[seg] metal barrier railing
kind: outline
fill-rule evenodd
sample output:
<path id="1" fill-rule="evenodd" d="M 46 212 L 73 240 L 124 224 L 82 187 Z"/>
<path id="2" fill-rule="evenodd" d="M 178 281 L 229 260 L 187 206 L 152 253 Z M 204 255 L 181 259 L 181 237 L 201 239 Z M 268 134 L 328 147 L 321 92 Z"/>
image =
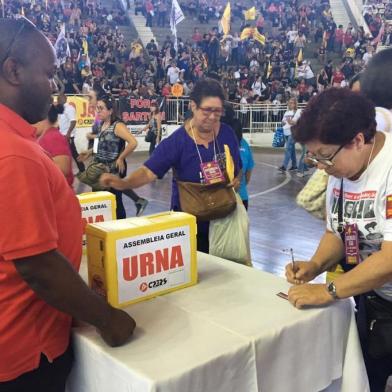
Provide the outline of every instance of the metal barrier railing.
<path id="1" fill-rule="evenodd" d="M 234 109 L 235 117 L 241 121 L 244 133 L 270 133 L 275 131 L 277 127 L 281 126 L 281 121 L 285 112 L 287 109 L 287 104 L 260 103 L 256 104 L 243 104 L 230 102 Z M 190 97 L 183 97 L 177 98 L 169 96 L 165 100 L 165 104 L 164 108 L 165 114 L 165 122 L 169 124 L 179 124 L 183 123 L 186 112 L 189 110 Z M 305 107 L 305 102 L 297 105 L 301 109 Z M 81 94 L 79 97 L 83 97 Z"/>
<path id="2" fill-rule="evenodd" d="M 173 124 L 179 124 L 183 122 L 186 113 L 189 109 L 189 104 L 190 100 L 189 97 L 182 97 L 178 98 L 172 97 L 166 97 L 165 108 L 166 122 Z"/>
<path id="3" fill-rule="evenodd" d="M 236 118 L 240 119 L 244 132 L 255 133 L 265 133 L 274 132 L 277 127 L 281 126 L 281 121 L 285 112 L 287 109 L 287 104 L 275 104 L 271 103 L 251 104 L 244 104 L 232 103 L 235 112 Z M 298 104 L 298 109 L 302 109 L 307 105 L 303 103 Z"/>

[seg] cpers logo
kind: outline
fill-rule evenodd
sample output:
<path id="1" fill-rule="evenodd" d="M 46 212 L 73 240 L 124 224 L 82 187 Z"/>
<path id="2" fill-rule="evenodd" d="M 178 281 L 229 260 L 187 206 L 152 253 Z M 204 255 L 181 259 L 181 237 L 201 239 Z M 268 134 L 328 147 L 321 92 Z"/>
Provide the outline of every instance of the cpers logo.
<path id="1" fill-rule="evenodd" d="M 139 286 L 140 291 L 142 292 L 146 292 L 149 288 L 153 288 L 162 286 L 167 284 L 167 280 L 165 277 L 164 279 L 160 279 L 148 283 L 144 282 Z"/>
<path id="2" fill-rule="evenodd" d="M 130 301 L 134 299 L 170 288 L 182 285 L 190 281 L 191 277 L 190 230 L 189 226 L 183 226 L 162 231 L 150 233 L 130 238 L 125 238 L 118 240 L 116 244 L 117 258 L 118 300 L 119 303 Z"/>

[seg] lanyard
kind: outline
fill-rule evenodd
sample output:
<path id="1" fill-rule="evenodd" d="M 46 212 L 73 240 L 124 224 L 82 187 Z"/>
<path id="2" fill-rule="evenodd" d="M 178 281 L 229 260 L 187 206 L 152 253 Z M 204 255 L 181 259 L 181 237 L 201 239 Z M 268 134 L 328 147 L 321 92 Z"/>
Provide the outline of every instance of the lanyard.
<path id="1" fill-rule="evenodd" d="M 338 227 L 337 229 L 340 235 L 342 236 L 344 232 L 344 228 L 343 209 L 343 185 L 344 181 L 342 177 L 341 182 L 341 184 L 338 202 Z"/>
<path id="2" fill-rule="evenodd" d="M 190 127 L 192 135 L 198 154 L 201 164 L 203 164 L 203 161 L 197 144 L 195 136 L 193 126 L 191 121 L 190 126 Z M 216 146 L 215 131 L 213 134 L 214 158 L 214 160 L 217 161 L 216 147 L 218 148 L 218 152 L 220 153 L 219 146 L 220 145 Z"/>

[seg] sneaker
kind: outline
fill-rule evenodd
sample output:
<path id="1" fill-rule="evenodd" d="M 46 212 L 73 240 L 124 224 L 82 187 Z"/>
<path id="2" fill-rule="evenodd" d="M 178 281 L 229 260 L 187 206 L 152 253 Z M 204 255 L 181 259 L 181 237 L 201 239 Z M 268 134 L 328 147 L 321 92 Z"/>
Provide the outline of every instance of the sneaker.
<path id="1" fill-rule="evenodd" d="M 299 169 L 296 167 L 292 167 L 288 170 L 291 171 L 296 171 Z"/>
<path id="2" fill-rule="evenodd" d="M 136 209 L 136 216 L 138 217 L 142 215 L 144 211 L 148 204 L 148 200 L 147 200 L 143 198 L 139 198 L 139 200 L 135 203 Z"/>
<path id="3" fill-rule="evenodd" d="M 282 172 L 286 172 L 286 168 L 283 166 L 279 167 L 278 170 Z"/>

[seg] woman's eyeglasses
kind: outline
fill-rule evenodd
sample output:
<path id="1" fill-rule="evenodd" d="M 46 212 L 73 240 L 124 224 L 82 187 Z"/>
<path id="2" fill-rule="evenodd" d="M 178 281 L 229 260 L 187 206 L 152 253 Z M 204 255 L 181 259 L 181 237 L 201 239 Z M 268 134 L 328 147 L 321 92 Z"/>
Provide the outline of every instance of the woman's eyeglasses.
<path id="1" fill-rule="evenodd" d="M 333 160 L 336 156 L 343 148 L 346 144 L 342 144 L 330 157 L 326 158 L 321 158 L 309 155 L 306 156 L 306 163 L 316 166 L 320 164 L 330 167 L 334 166 L 334 164 Z"/>
<path id="2" fill-rule="evenodd" d="M 205 116 L 209 116 L 212 114 L 215 116 L 219 116 L 219 117 L 224 115 L 225 113 L 224 109 L 222 108 L 213 108 L 205 107 L 207 108 L 199 107 L 198 108 Z"/>

